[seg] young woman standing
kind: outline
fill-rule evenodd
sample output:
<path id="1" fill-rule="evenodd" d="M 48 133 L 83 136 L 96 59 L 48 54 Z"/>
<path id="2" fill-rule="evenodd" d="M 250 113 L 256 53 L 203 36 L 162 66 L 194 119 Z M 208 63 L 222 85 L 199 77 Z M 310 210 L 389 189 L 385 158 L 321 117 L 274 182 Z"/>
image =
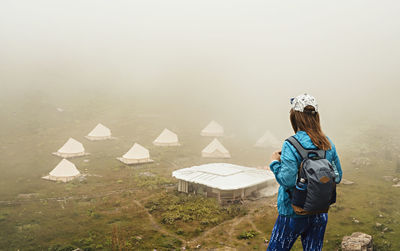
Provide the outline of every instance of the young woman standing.
<path id="1" fill-rule="evenodd" d="M 299 167 L 302 161 L 301 157 L 292 144 L 286 141 L 283 144 L 281 151 L 274 152 L 271 157 L 270 169 L 275 175 L 277 181 L 280 185 L 277 202 L 278 210 L 279 215 L 274 226 L 267 251 L 278 251 L 289 250 L 300 235 L 304 251 L 315 251 L 322 250 L 324 235 L 328 217 L 328 213 L 320 213 L 309 215 L 297 215 L 292 208 L 289 191 L 295 187 Z M 315 98 L 307 94 L 303 94 L 291 100 L 290 121 L 293 129 L 295 133 L 294 137 L 301 145 L 304 149 L 317 149 L 326 151 L 326 158 L 332 165 L 336 175 L 335 182 L 340 183 L 342 176 L 342 172 L 340 162 L 334 145 L 330 139 L 325 136 L 321 129 L 318 107 Z"/>

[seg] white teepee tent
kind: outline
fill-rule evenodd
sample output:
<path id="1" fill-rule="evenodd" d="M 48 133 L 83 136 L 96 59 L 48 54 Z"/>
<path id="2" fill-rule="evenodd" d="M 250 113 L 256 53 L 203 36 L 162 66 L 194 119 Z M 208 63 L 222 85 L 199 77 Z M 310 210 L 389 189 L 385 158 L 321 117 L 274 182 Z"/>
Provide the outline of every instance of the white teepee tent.
<path id="1" fill-rule="evenodd" d="M 264 135 L 260 138 L 259 138 L 255 144 L 255 147 L 266 148 L 268 147 L 273 148 L 277 148 L 277 149 L 281 147 L 281 143 L 270 131 L 266 131 Z"/>
<path id="2" fill-rule="evenodd" d="M 74 164 L 66 159 L 62 159 L 56 167 L 50 172 L 48 176 L 45 176 L 41 178 L 48 180 L 57 181 L 67 182 L 72 180 L 81 175 L 79 171 Z"/>
<path id="3" fill-rule="evenodd" d="M 131 149 L 125 154 L 122 157 L 116 158 L 125 164 L 136 164 L 153 162 L 154 161 L 150 159 L 150 155 L 148 149 L 145 148 L 139 144 L 135 143 Z"/>
<path id="4" fill-rule="evenodd" d="M 69 138 L 67 142 L 56 152 L 52 153 L 55 155 L 63 158 L 67 158 L 83 156 L 87 155 L 90 153 L 86 153 L 84 148 L 82 144 L 76 140 L 72 138 Z"/>
<path id="5" fill-rule="evenodd" d="M 179 143 L 177 134 L 165 128 L 162 132 L 153 142 L 154 145 L 159 146 L 177 146 L 181 145 Z"/>
<path id="6" fill-rule="evenodd" d="M 224 130 L 223 128 L 220 124 L 213 120 L 201 131 L 201 136 L 209 136 L 216 137 L 223 136 L 224 134 Z"/>
<path id="7" fill-rule="evenodd" d="M 215 138 L 211 143 L 202 150 L 202 157 L 207 158 L 231 158 L 229 151 L 221 144 L 219 140 Z"/>
<path id="8" fill-rule="evenodd" d="M 105 140 L 114 138 L 111 135 L 111 130 L 105 126 L 100 123 L 86 136 L 85 136 L 87 139 L 95 141 L 96 140 Z"/>

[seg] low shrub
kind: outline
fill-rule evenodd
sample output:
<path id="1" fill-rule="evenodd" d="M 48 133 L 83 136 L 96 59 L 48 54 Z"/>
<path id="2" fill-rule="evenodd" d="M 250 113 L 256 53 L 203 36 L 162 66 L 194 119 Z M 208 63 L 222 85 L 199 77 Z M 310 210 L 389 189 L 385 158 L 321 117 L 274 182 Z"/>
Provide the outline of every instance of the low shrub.
<path id="1" fill-rule="evenodd" d="M 236 237 L 239 239 L 251 239 L 257 236 L 258 232 L 254 231 L 255 230 L 251 230 L 249 231 L 245 231 L 241 233 L 241 234 Z"/>
<path id="2" fill-rule="evenodd" d="M 190 195 L 178 193 L 164 193 L 146 203 L 145 206 L 151 213 L 159 213 L 161 217 L 161 222 L 164 224 L 174 224 L 179 221 L 188 222 L 196 221 L 202 225 L 216 225 L 223 221 L 234 217 L 241 214 L 245 213 L 241 207 L 237 205 L 231 205 L 227 207 L 221 206 L 215 199 L 209 198 L 199 195 Z"/>

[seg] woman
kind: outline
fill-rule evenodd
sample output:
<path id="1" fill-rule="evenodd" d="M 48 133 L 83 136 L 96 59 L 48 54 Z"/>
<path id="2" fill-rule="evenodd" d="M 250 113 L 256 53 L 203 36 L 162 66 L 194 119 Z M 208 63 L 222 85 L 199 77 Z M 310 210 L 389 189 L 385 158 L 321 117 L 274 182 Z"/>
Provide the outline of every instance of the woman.
<path id="1" fill-rule="evenodd" d="M 288 192 L 295 187 L 296 180 L 299 166 L 302 160 L 301 156 L 289 142 L 284 141 L 281 151 L 274 152 L 271 157 L 270 169 L 275 175 L 277 182 L 280 184 L 277 203 L 279 215 L 274 226 L 267 251 L 273 251 L 290 250 L 297 238 L 301 236 L 303 250 L 312 251 L 322 250 L 323 240 L 328 217 L 327 213 L 322 213 L 310 215 L 297 215 L 292 208 Z M 342 177 L 342 172 L 340 162 L 334 145 L 330 139 L 325 136 L 321 129 L 317 102 L 314 97 L 306 94 L 297 97 L 291 100 L 290 121 L 295 134 L 294 136 L 305 149 L 318 149 L 326 151 L 326 158 L 332 165 L 336 174 L 335 182 L 339 183 Z"/>

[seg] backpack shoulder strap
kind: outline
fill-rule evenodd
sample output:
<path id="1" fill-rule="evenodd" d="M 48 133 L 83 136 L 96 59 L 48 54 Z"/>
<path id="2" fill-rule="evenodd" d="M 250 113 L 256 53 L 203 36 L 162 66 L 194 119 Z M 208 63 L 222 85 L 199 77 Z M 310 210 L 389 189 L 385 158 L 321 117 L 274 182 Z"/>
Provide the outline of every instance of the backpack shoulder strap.
<path id="1" fill-rule="evenodd" d="M 308 152 L 298 141 L 294 136 L 292 136 L 287 139 L 287 140 L 297 151 L 300 155 L 302 159 L 307 159 L 308 157 Z"/>
<path id="2" fill-rule="evenodd" d="M 316 155 L 320 158 L 322 159 L 326 157 L 326 151 L 322 150 L 314 149 L 305 149 L 300 143 L 294 136 L 292 136 L 287 139 L 286 139 L 297 151 L 300 155 L 303 160 L 308 159 L 311 153 Z"/>

